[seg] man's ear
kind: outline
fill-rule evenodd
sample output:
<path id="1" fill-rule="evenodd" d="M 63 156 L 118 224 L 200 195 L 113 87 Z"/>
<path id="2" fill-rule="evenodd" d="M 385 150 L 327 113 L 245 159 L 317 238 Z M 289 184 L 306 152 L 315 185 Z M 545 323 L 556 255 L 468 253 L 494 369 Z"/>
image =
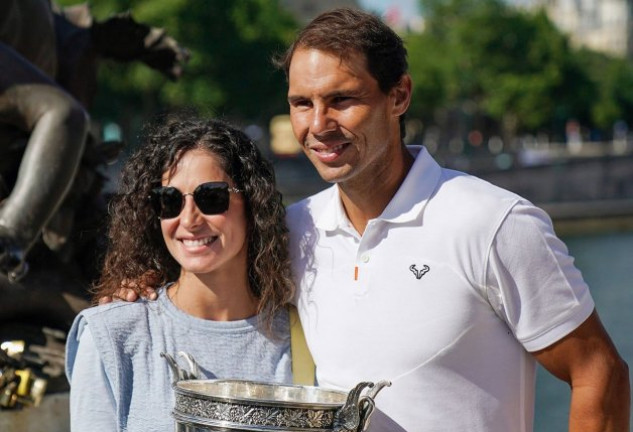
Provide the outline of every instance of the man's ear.
<path id="1" fill-rule="evenodd" d="M 412 92 L 412 81 L 410 75 L 404 74 L 401 78 L 398 84 L 391 89 L 392 94 L 394 103 L 393 108 L 393 116 L 400 116 L 406 112 L 410 104 Z"/>

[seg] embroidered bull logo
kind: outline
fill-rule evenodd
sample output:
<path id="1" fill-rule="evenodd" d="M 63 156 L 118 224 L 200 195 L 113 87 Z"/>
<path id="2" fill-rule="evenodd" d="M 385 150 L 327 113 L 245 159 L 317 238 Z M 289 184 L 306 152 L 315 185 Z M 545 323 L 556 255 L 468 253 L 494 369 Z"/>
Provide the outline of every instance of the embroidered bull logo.
<path id="1" fill-rule="evenodd" d="M 417 269 L 416 265 L 412 264 L 409 268 L 410 271 L 414 274 L 417 279 L 421 279 L 425 274 L 429 272 L 430 268 L 429 266 L 425 265 L 420 269 Z"/>

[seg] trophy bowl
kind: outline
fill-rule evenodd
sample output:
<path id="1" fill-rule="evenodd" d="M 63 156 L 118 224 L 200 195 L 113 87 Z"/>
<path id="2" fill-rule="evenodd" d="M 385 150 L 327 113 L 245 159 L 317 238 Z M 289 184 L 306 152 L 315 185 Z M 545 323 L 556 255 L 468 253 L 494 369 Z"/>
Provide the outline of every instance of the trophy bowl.
<path id="1" fill-rule="evenodd" d="M 384 387 L 391 384 L 386 381 L 380 381 L 375 384 L 370 382 L 361 382 L 348 392 L 310 386 L 286 385 L 240 380 L 209 380 L 187 379 L 174 382 L 173 388 L 175 393 L 175 407 L 172 414 L 176 422 L 176 431 L 181 432 L 220 431 L 244 431 L 269 432 L 273 431 L 322 432 L 330 431 L 339 432 L 361 431 L 365 429 L 374 407 L 374 397 Z"/>

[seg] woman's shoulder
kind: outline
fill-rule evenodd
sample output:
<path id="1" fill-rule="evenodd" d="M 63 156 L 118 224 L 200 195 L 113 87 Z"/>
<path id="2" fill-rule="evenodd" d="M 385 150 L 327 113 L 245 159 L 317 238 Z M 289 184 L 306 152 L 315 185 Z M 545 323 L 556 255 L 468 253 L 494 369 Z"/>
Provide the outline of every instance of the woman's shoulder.
<path id="1" fill-rule="evenodd" d="M 115 301 L 111 303 L 90 307 L 83 310 L 77 316 L 76 321 L 83 319 L 89 322 L 98 321 L 128 322 L 130 320 L 136 320 L 146 315 L 151 309 L 149 300 L 141 299 L 135 302 L 119 301 Z"/>
<path id="2" fill-rule="evenodd" d="M 99 305 L 87 308 L 79 312 L 75 319 L 69 334 L 79 338 L 86 324 L 90 327 L 94 336 L 108 334 L 115 334 L 122 335 L 137 332 L 148 325 L 150 321 L 155 321 L 154 317 L 160 316 L 161 302 L 160 298 L 154 301 L 145 299 L 140 299 L 135 302 L 119 301 L 115 301 L 107 304 Z"/>
<path id="3" fill-rule="evenodd" d="M 148 344 L 151 339 L 148 335 L 161 331 L 162 326 L 161 315 L 158 311 L 161 307 L 158 301 L 140 300 L 136 302 L 129 302 L 119 301 L 108 304 L 91 307 L 80 312 L 75 319 L 68 334 L 67 343 L 67 355 L 77 350 L 83 335 L 88 329 L 102 358 L 116 358 L 122 352 L 135 352 Z"/>

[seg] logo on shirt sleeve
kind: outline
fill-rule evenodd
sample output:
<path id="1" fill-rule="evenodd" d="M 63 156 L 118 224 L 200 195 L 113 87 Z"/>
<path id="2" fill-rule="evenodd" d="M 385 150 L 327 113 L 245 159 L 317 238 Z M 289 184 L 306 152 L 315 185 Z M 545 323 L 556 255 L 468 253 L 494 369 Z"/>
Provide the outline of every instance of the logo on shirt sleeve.
<path id="1" fill-rule="evenodd" d="M 415 264 L 412 264 L 409 268 L 410 271 L 415 275 L 416 279 L 421 279 L 424 275 L 430 271 L 430 267 L 427 265 L 423 265 L 421 269 L 418 269 Z"/>

